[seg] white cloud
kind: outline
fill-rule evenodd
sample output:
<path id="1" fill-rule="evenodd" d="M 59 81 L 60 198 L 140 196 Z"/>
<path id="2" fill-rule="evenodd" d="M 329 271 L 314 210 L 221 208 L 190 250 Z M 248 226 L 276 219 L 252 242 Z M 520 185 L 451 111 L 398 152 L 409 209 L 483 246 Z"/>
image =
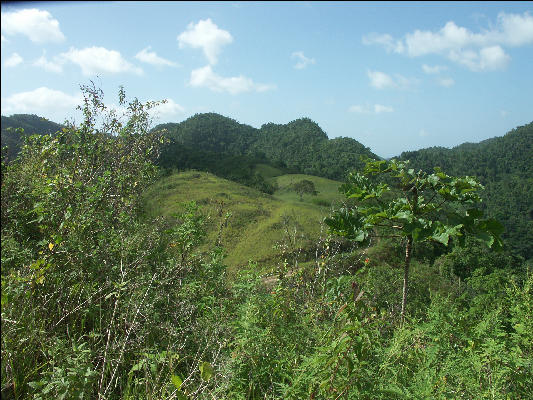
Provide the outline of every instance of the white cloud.
<path id="1" fill-rule="evenodd" d="M 370 113 L 370 109 L 367 107 L 366 107 L 359 105 L 354 105 L 350 106 L 348 111 L 350 112 L 361 113 Z"/>
<path id="2" fill-rule="evenodd" d="M 150 114 L 151 114 L 153 118 L 161 120 L 166 120 L 180 114 L 183 114 L 185 111 L 184 107 L 177 103 L 176 103 L 171 99 L 166 99 L 166 102 L 163 104 L 161 104 L 154 108 L 150 110 Z"/>
<path id="3" fill-rule="evenodd" d="M 447 70 L 447 67 L 445 66 L 437 65 L 433 66 L 429 66 L 425 64 L 423 64 L 422 67 L 423 71 L 427 74 L 438 74 L 443 71 Z"/>
<path id="4" fill-rule="evenodd" d="M 363 114 L 374 114 L 389 113 L 394 111 L 395 110 L 391 107 L 378 104 L 371 106 L 367 104 L 368 105 L 353 105 L 349 107 L 348 111 L 351 112 Z"/>
<path id="5" fill-rule="evenodd" d="M 421 129 L 419 132 L 419 136 L 421 137 L 425 137 L 429 136 L 429 134 L 425 129 Z"/>
<path id="6" fill-rule="evenodd" d="M 1 104 L 1 108 L 2 115 L 6 115 L 20 113 L 30 113 L 49 118 L 55 121 L 64 121 L 68 114 L 73 113 L 82 100 L 81 94 L 75 95 L 70 95 L 63 92 L 45 87 L 41 87 L 32 91 L 16 93 L 2 100 Z"/>
<path id="7" fill-rule="evenodd" d="M 505 110 L 500 110 L 500 116 L 503 118 L 507 117 L 509 115 L 509 111 Z"/>
<path id="8" fill-rule="evenodd" d="M 302 51 L 292 52 L 291 58 L 297 58 L 298 60 L 297 62 L 294 66 L 295 69 L 303 69 L 307 67 L 307 65 L 311 64 L 315 64 L 315 59 L 313 58 L 307 58 Z"/>
<path id="9" fill-rule="evenodd" d="M 23 62 L 23 58 L 17 53 L 12 53 L 12 55 L 4 62 L 4 66 L 7 67 L 14 67 L 22 63 Z"/>
<path id="10" fill-rule="evenodd" d="M 256 83 L 251 79 L 241 75 L 237 77 L 230 77 L 226 78 L 218 75 L 213 71 L 210 65 L 191 71 L 190 85 L 194 87 L 206 87 L 217 92 L 227 92 L 233 95 L 249 91 L 264 92 L 275 88 L 275 85 L 261 84 Z"/>
<path id="11" fill-rule="evenodd" d="M 5 38 L 3 34 L 1 36 L 1 41 L 2 43 L 7 42 L 9 41 Z"/>
<path id="12" fill-rule="evenodd" d="M 411 78 L 407 78 L 401 75 L 397 74 L 394 75 L 394 78 L 387 74 L 379 71 L 374 71 L 368 70 L 367 74 L 370 80 L 370 85 L 378 89 L 394 88 L 397 89 L 407 89 L 417 83 L 417 80 Z"/>
<path id="13" fill-rule="evenodd" d="M 404 47 L 403 43 L 399 40 L 395 40 L 391 35 L 387 34 L 383 34 L 371 33 L 371 34 L 363 36 L 362 41 L 363 45 L 370 45 L 377 44 L 383 46 L 387 52 L 404 53 Z"/>
<path id="14" fill-rule="evenodd" d="M 489 32 L 488 35 L 494 37 L 493 42 L 511 46 L 520 46 L 533 43 L 533 18 L 527 11 L 523 15 L 517 14 L 508 14 L 501 12 L 498 16 L 498 25 L 500 26 L 499 30 Z"/>
<path id="15" fill-rule="evenodd" d="M 477 33 L 473 32 L 467 28 L 459 26 L 454 21 L 448 21 L 439 31 L 417 30 L 406 34 L 403 39 L 397 40 L 387 34 L 374 34 L 363 37 L 363 44 L 377 44 L 383 46 L 386 51 L 406 54 L 411 57 L 416 57 L 434 54 L 443 56 L 474 71 L 493 70 L 504 68 L 511 58 L 502 47 L 514 47 L 533 44 L 533 18 L 527 11 L 523 14 L 508 14 L 503 12 L 498 15 L 496 25 Z"/>
<path id="16" fill-rule="evenodd" d="M 510 56 L 506 54 L 504 50 L 499 46 L 484 47 L 478 52 L 470 50 L 460 51 L 462 50 L 456 51 L 454 50 L 449 53 L 449 57 L 451 60 L 463 65 L 473 71 L 493 70 L 502 69 L 507 65 L 510 60 Z"/>
<path id="17" fill-rule="evenodd" d="M 208 60 L 209 64 L 213 65 L 217 63 L 219 54 L 223 46 L 232 42 L 233 38 L 229 32 L 221 29 L 208 18 L 207 20 L 200 20 L 197 24 L 191 23 L 188 25 L 187 30 L 180 34 L 177 38 L 180 48 L 188 46 L 195 48 L 201 48 Z"/>
<path id="18" fill-rule="evenodd" d="M 48 11 L 35 9 L 24 9 L 19 11 L 1 13 L 1 29 L 3 33 L 9 36 L 18 34 L 22 34 L 26 36 L 32 41 L 37 43 L 56 42 L 61 42 L 66 39 L 59 27 L 59 23 Z"/>
<path id="19" fill-rule="evenodd" d="M 61 59 L 57 59 L 57 57 L 55 61 L 48 61 L 45 55 L 43 54 L 40 58 L 34 61 L 33 65 L 44 69 L 47 71 L 57 73 L 61 73 L 63 70 L 63 62 Z"/>
<path id="20" fill-rule="evenodd" d="M 454 79 L 450 78 L 439 78 L 437 82 L 438 82 L 438 84 L 444 87 L 450 87 L 454 85 L 455 83 Z"/>
<path id="21" fill-rule="evenodd" d="M 379 114 L 385 112 L 389 113 L 394 111 L 394 109 L 392 107 L 380 105 L 381 104 L 375 104 L 374 106 L 374 110 L 375 114 Z"/>
<path id="22" fill-rule="evenodd" d="M 371 82 L 370 81 L 371 86 L 372 86 L 378 89 L 382 89 L 392 87 L 396 87 L 396 85 L 393 79 L 388 75 L 382 72 L 378 71 L 368 71 L 367 74 Z"/>
<path id="23" fill-rule="evenodd" d="M 139 75 L 143 73 L 142 69 L 133 65 L 126 61 L 118 51 L 112 50 L 108 50 L 102 47 L 89 47 L 91 48 L 78 49 L 72 48 L 67 52 L 60 55 L 61 58 L 72 62 L 80 66 L 84 75 L 91 75 L 101 73 L 115 73 L 130 72 Z"/>
<path id="24" fill-rule="evenodd" d="M 148 51 L 152 48 L 149 46 L 142 50 L 135 55 L 135 58 L 141 61 L 152 65 L 159 66 L 177 66 L 176 63 L 163 58 L 158 56 L 154 51 Z"/>

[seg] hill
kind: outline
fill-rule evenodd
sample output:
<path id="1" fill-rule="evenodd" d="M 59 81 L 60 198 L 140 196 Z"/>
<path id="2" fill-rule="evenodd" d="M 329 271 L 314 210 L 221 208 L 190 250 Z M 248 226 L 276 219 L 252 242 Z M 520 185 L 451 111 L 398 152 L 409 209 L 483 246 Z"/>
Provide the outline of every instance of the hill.
<path id="1" fill-rule="evenodd" d="M 504 237 L 515 254 L 519 254 L 527 259 L 533 258 L 533 161 L 533 122 L 526 125 L 515 128 L 503 136 L 488 139 L 478 143 L 465 143 L 450 149 L 439 147 L 435 147 L 402 153 L 399 158 L 404 159 L 409 159 L 414 167 L 428 171 L 433 171 L 433 167 L 439 166 L 446 172 L 452 175 L 470 175 L 477 176 L 485 187 L 483 196 L 485 212 L 502 221 L 506 228 Z"/>
<path id="2" fill-rule="evenodd" d="M 6 156 L 8 160 L 14 159 L 20 150 L 24 138 L 14 129 L 20 128 L 24 129 L 24 136 L 28 136 L 34 134 L 51 134 L 56 132 L 62 128 L 62 125 L 56 123 L 39 116 L 31 114 L 15 114 L 11 116 L 1 116 L 1 147 L 8 146 Z"/>
<path id="3" fill-rule="evenodd" d="M 193 168 L 217 173 L 218 163 L 235 164 L 235 170 L 252 169 L 257 163 L 268 164 L 291 173 L 301 173 L 334 179 L 342 180 L 347 172 L 361 166 L 360 156 L 365 156 L 373 158 L 380 158 L 354 139 L 348 138 L 329 139 L 325 132 L 314 122 L 308 118 L 301 118 L 285 124 L 263 124 L 260 130 L 215 113 L 196 114 L 183 122 L 158 125 L 154 129 L 166 129 L 170 141 L 160 158 L 160 165 L 169 168 Z M 250 172 L 238 182 L 248 184 L 245 180 L 251 180 L 254 175 Z M 228 178 L 234 172 L 227 168 L 221 175 Z M 228 162 L 233 157 L 241 157 L 235 160 Z"/>
<path id="4" fill-rule="evenodd" d="M 145 194 L 147 208 L 152 216 L 160 215 L 169 218 L 183 209 L 184 203 L 193 201 L 201 207 L 204 214 L 208 216 L 207 225 L 207 243 L 219 242 L 229 252 L 225 262 L 233 268 L 247 264 L 249 260 L 259 262 L 261 267 L 273 268 L 280 260 L 280 254 L 285 252 L 291 260 L 306 261 L 308 253 L 315 251 L 317 238 L 321 235 L 322 220 L 329 214 L 331 202 L 336 199 L 341 200 L 337 189 L 341 182 L 304 175 L 284 175 L 273 178 L 279 182 L 280 188 L 273 196 L 205 172 L 188 171 L 173 174 L 162 179 L 150 188 Z M 314 181 L 319 193 L 320 202 L 316 202 L 315 196 L 305 195 L 301 202 L 295 193 L 290 193 L 289 182 L 307 179 Z"/>

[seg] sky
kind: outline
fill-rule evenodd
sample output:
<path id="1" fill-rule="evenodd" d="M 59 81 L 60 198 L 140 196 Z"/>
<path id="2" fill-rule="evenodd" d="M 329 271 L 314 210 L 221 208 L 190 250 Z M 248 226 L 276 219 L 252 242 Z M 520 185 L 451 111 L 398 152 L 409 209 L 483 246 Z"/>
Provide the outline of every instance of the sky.
<path id="1" fill-rule="evenodd" d="M 144 101 L 167 100 L 154 115 L 157 123 L 182 121 L 198 113 L 215 112 L 257 128 L 269 122 L 286 123 L 305 116 L 312 119 L 331 137 L 352 137 L 382 157 L 391 157 L 407 151 L 434 146 L 450 147 L 502 135 L 514 128 L 533 121 L 533 2 L 407 2 L 105 2 L 1 2 L 1 114 L 8 115 L 22 113 L 38 115 L 59 123 L 81 117 L 75 110 L 81 99 L 80 86 L 93 82 L 104 91 L 107 105 L 118 104 L 118 87 L 123 86 L 128 97 Z"/>

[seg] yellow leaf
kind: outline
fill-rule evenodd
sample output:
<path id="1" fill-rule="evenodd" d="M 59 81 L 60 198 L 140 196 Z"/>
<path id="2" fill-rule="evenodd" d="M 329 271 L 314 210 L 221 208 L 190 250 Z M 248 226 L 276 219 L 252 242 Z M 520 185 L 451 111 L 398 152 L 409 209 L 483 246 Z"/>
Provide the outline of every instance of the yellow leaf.
<path id="1" fill-rule="evenodd" d="M 48 248 L 49 246 L 49 248 L 51 252 L 54 246 L 54 244 L 53 243 L 49 243 Z"/>

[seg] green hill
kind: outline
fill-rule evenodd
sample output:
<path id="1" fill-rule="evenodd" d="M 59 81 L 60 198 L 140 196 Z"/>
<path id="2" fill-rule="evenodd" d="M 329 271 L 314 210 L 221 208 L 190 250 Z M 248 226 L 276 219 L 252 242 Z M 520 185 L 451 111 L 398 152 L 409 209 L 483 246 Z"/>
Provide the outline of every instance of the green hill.
<path id="1" fill-rule="evenodd" d="M 301 173 L 334 179 L 342 180 L 347 172 L 361 166 L 360 156 L 379 158 L 366 147 L 352 138 L 329 139 L 326 133 L 314 122 L 308 118 L 301 118 L 285 124 L 264 124 L 260 130 L 215 113 L 195 115 L 180 123 L 173 123 L 158 125 L 153 129 L 165 129 L 170 142 L 163 151 L 159 163 L 167 168 L 187 169 L 191 168 L 212 172 L 229 179 L 233 179 L 250 186 L 259 187 L 250 183 L 257 179 L 252 171 L 257 164 L 266 164 L 286 172 Z M 220 163 L 226 166 L 221 168 Z"/>
<path id="2" fill-rule="evenodd" d="M 51 134 L 56 132 L 62 128 L 62 125 L 55 123 L 37 115 L 23 114 L 15 114 L 11 116 L 1 116 L 1 147 L 7 146 L 8 147 L 6 155 L 7 159 L 10 160 L 14 159 L 20 150 L 24 138 L 14 129 L 20 128 L 24 129 L 24 136 L 27 136 L 35 134 Z"/>
<path id="3" fill-rule="evenodd" d="M 472 175 L 477 176 L 485 187 L 483 196 L 484 206 L 487 213 L 503 222 L 506 228 L 504 238 L 514 253 L 522 256 L 528 259 L 533 258 L 533 161 L 533 122 L 526 125 L 515 128 L 502 137 L 496 137 L 477 143 L 465 143 L 451 149 L 436 147 L 401 153 L 400 159 L 409 159 L 414 167 L 428 171 L 432 171 L 434 166 L 439 166 L 446 172 L 452 175 Z"/>
<path id="4" fill-rule="evenodd" d="M 280 188 L 273 196 L 205 172 L 189 171 L 171 174 L 157 182 L 145 195 L 147 207 L 151 214 L 169 217 L 183 209 L 183 203 L 194 201 L 202 207 L 202 212 L 208 216 L 207 225 L 208 231 L 206 245 L 216 243 L 219 236 L 221 244 L 228 252 L 226 261 L 231 268 L 248 264 L 249 260 L 258 261 L 262 267 L 273 268 L 280 260 L 280 254 L 284 251 L 279 246 L 287 245 L 286 252 L 291 254 L 289 258 L 293 260 L 296 253 L 300 254 L 299 261 L 306 261 L 308 253 L 313 252 L 321 232 L 321 222 L 330 212 L 328 201 L 340 198 L 337 189 L 340 183 L 326 179 L 302 175 L 284 175 L 273 178 L 278 181 Z M 314 180 L 324 205 L 315 204 L 310 196 L 305 196 L 303 201 L 299 201 L 296 195 L 287 188 L 288 183 L 301 178 Z M 226 217 L 226 213 L 231 213 L 230 218 Z"/>

